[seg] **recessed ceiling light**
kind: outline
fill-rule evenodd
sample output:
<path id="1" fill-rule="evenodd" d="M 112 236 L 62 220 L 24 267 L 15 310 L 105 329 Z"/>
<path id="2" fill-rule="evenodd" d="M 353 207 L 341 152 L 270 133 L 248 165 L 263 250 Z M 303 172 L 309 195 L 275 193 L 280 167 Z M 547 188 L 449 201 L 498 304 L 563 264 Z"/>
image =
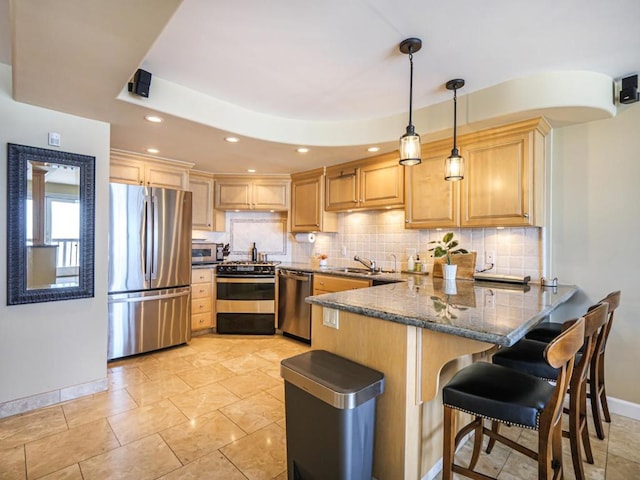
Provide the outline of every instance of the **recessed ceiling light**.
<path id="1" fill-rule="evenodd" d="M 303 147 L 301 147 L 297 149 L 297 152 L 300 153 L 307 153 L 309 152 L 309 148 Z"/>
<path id="2" fill-rule="evenodd" d="M 370 147 L 366 150 L 369 152 L 377 152 L 381 149 L 378 147 Z"/>
<path id="3" fill-rule="evenodd" d="M 155 115 L 147 115 L 143 118 L 148 121 L 154 123 L 159 123 L 163 122 L 163 118 L 159 116 Z"/>
<path id="4" fill-rule="evenodd" d="M 146 151 L 151 154 L 155 154 L 159 153 L 159 150 L 155 148 L 147 148 L 147 150 Z"/>
<path id="5" fill-rule="evenodd" d="M 230 143 L 235 143 L 239 142 L 239 139 L 236 137 L 225 137 L 225 139 L 224 140 Z"/>
<path id="6" fill-rule="evenodd" d="M 256 171 L 256 169 L 248 169 L 247 172 L 251 173 L 255 173 Z"/>

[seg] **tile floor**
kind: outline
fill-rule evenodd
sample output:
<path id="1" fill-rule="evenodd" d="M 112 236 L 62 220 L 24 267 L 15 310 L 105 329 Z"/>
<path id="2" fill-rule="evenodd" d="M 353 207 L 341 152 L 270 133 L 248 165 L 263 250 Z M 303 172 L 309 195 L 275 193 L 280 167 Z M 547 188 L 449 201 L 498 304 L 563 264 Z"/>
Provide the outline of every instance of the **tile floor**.
<path id="1" fill-rule="evenodd" d="M 109 363 L 109 391 L 0 420 L 0 479 L 132 479 L 285 480 L 286 468 L 283 383 L 279 373 L 279 360 L 307 351 L 307 346 L 283 337 L 250 337 L 205 335 L 193 338 L 189 345 Z M 596 465 L 585 465 L 587 479 L 629 480 L 640 477 L 640 423 L 615 415 L 605 441 L 593 440 Z M 503 480 L 536 479 L 535 462 L 498 446 L 490 456 L 482 455 L 480 462 L 482 470 Z M 510 435 L 535 443 L 535 433 L 513 428 Z M 470 452 L 468 444 L 458 453 L 462 458 Z M 565 468 L 566 478 L 573 478 L 572 467 Z"/>

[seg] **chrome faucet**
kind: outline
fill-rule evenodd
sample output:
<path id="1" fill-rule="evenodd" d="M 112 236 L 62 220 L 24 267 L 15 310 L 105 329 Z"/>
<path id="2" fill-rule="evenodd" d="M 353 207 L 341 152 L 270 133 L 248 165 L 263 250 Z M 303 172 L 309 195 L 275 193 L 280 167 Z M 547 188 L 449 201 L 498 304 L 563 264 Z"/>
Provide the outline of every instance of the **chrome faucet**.
<path id="1" fill-rule="evenodd" d="M 368 259 L 364 258 L 360 258 L 357 254 L 355 257 L 354 255 L 354 261 L 360 262 L 362 264 L 373 273 L 376 272 L 376 265 L 375 261 Z"/>
<path id="2" fill-rule="evenodd" d="M 394 253 L 390 253 L 390 256 L 393 257 L 394 263 L 394 267 L 392 273 L 395 273 L 397 270 L 397 259 L 395 254 Z"/>

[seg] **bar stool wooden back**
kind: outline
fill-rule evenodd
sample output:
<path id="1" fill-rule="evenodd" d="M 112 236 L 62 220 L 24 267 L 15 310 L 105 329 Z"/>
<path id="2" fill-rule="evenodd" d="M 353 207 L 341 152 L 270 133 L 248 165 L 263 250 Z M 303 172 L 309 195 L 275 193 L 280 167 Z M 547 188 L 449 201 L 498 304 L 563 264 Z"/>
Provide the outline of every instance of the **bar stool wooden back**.
<path id="1" fill-rule="evenodd" d="M 605 377 L 605 352 L 607 341 L 613 325 L 614 312 L 618 307 L 620 303 L 621 291 L 615 291 L 606 296 L 602 301 L 608 303 L 608 320 L 596 342 L 594 354 L 591 361 L 589 373 L 589 396 L 591 404 L 593 420 L 598 438 L 603 440 L 605 437 L 604 430 L 602 421 L 603 415 L 606 422 L 610 423 L 611 419 L 606 396 Z"/>
<path id="2" fill-rule="evenodd" d="M 443 389 L 444 417 L 443 480 L 451 480 L 454 472 L 470 478 L 492 478 L 473 470 L 478 460 L 484 434 L 537 461 L 540 479 L 562 478 L 562 407 L 574 366 L 575 353 L 582 347 L 584 335 L 584 318 L 580 318 L 545 347 L 544 357 L 549 366 L 558 370 L 556 385 L 552 386 L 546 381 L 520 371 L 498 365 L 481 362 L 474 363 L 458 372 Z M 538 431 L 538 449 L 535 451 L 483 426 L 485 418 Z M 470 431 L 475 431 L 474 450 L 468 469 L 454 463 L 456 446 Z M 474 415 L 475 419 L 456 433 L 456 409 Z"/>
<path id="3" fill-rule="evenodd" d="M 589 370 L 589 392 L 588 396 L 590 400 L 593 420 L 597 436 L 601 440 L 605 438 L 603 420 L 610 424 L 611 420 L 607 402 L 605 380 L 605 352 L 607 341 L 613 325 L 614 313 L 620 303 L 621 291 L 618 290 L 610 293 L 598 303 L 606 302 L 609 306 L 607 323 L 596 340 L 595 350 Z M 562 323 L 546 322 L 529 331 L 524 338 L 548 342 L 560 333 L 562 329 Z"/>
<path id="4" fill-rule="evenodd" d="M 575 475 L 577 480 L 585 479 L 582 461 L 582 449 L 584 449 L 586 459 L 590 464 L 594 463 L 587 425 L 587 409 L 586 405 L 587 391 L 587 374 L 595 351 L 596 339 L 601 337 L 601 333 L 607 322 L 608 304 L 603 302 L 590 307 L 584 318 L 585 328 L 583 345 L 577 356 L 569 387 L 569 407 L 563 410 L 569 415 L 569 431 L 563 431 L 563 436 L 569 438 Z M 556 380 L 556 370 L 550 369 L 544 358 L 544 351 L 546 343 L 528 339 L 523 339 L 512 347 L 502 349 L 493 356 L 493 363 L 522 371 L 546 380 Z M 569 320 L 562 325 L 564 329 L 569 328 L 576 320 Z M 490 453 L 495 442 L 492 438 L 488 443 L 487 452 Z M 494 422 L 491 429 L 498 432 L 499 424 Z"/>

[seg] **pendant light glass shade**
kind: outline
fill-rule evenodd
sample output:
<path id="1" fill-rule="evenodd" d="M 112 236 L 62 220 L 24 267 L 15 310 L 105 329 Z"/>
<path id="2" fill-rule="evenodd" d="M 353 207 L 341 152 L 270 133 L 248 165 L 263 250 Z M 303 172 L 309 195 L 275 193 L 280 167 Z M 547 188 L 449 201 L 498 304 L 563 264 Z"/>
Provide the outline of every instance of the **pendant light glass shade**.
<path id="1" fill-rule="evenodd" d="M 464 177 L 464 160 L 459 154 L 457 148 L 454 148 L 450 156 L 445 159 L 445 180 L 449 181 L 453 181 L 462 180 Z"/>
<path id="2" fill-rule="evenodd" d="M 416 165 L 421 163 L 421 149 L 420 136 L 415 133 L 413 125 L 409 125 L 405 134 L 400 139 L 400 146 L 399 150 L 400 154 L 400 164 L 406 166 Z"/>
<path id="3" fill-rule="evenodd" d="M 455 79 L 447 82 L 446 84 L 446 88 L 454 91 L 454 123 L 453 146 L 450 156 L 445 161 L 445 173 L 444 178 L 448 181 L 458 181 L 464 179 L 464 159 L 459 154 L 456 142 L 457 138 L 457 89 L 463 87 L 465 83 L 463 79 Z"/>
<path id="4" fill-rule="evenodd" d="M 412 94 L 413 72 L 413 54 L 421 49 L 422 41 L 417 38 L 409 38 L 400 43 L 399 49 L 402 53 L 409 55 L 410 65 L 410 84 L 409 107 L 409 123 L 406 129 L 406 133 L 400 138 L 399 151 L 400 156 L 399 163 L 404 166 L 409 166 L 416 165 L 421 163 L 421 150 L 420 137 L 415 131 L 412 121 Z"/>

